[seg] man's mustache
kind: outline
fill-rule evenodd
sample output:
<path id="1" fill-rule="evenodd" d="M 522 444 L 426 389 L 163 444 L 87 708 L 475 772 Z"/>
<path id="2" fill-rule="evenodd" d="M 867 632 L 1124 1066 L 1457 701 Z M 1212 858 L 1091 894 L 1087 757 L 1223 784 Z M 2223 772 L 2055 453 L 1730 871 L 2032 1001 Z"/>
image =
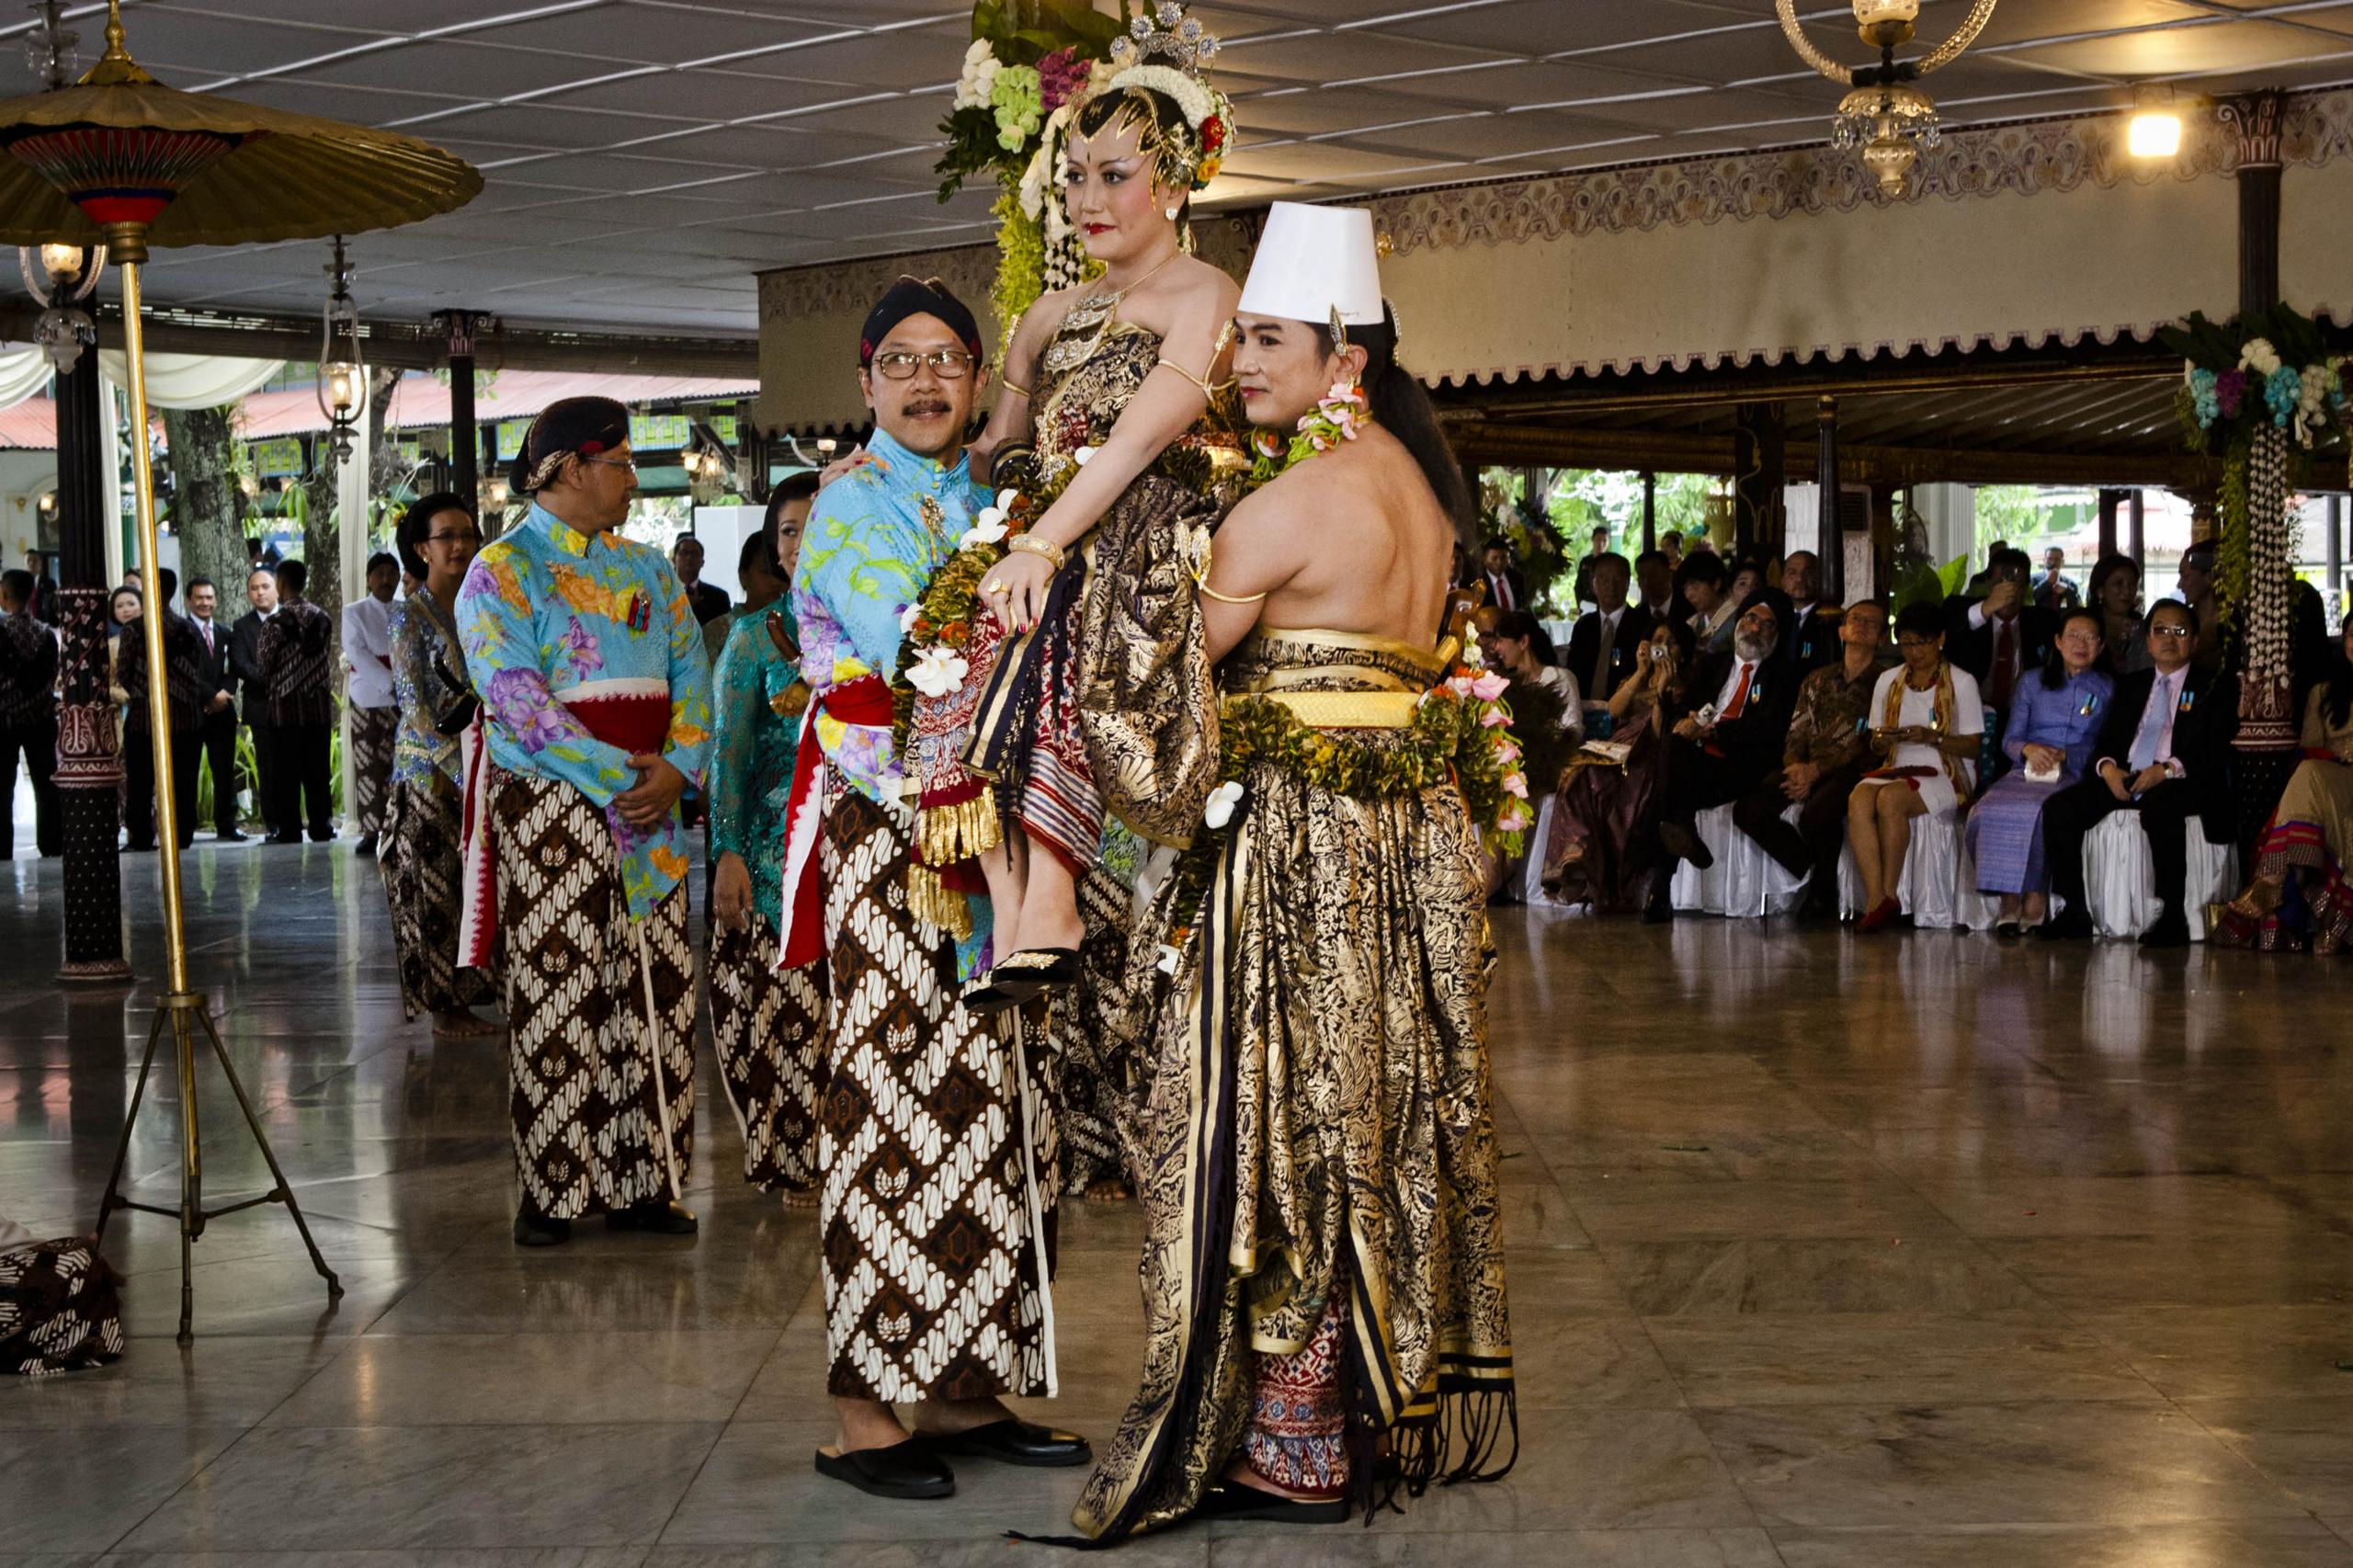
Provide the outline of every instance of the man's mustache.
<path id="1" fill-rule="evenodd" d="M 909 415 L 919 415 L 949 412 L 950 405 L 943 400 L 928 399 L 910 403 L 903 406 L 903 412 Z"/>

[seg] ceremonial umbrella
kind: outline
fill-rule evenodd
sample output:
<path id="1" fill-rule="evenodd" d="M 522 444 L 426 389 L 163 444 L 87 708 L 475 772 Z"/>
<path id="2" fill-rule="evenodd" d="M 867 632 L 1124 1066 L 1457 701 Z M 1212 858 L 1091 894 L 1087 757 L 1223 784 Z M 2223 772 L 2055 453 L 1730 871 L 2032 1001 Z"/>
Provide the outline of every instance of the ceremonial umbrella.
<path id="1" fill-rule="evenodd" d="M 191 1337 L 190 1244 L 216 1215 L 273 1199 L 287 1204 L 332 1295 L 342 1291 L 313 1243 L 204 1005 L 188 984 L 168 722 L 168 686 L 144 379 L 141 274 L 151 246 L 227 245 L 329 236 L 406 223 L 460 208 L 482 190 L 481 174 L 464 162 L 410 137 L 175 89 L 157 82 L 128 55 L 118 0 L 109 0 L 105 54 L 76 85 L 0 103 L 0 244 L 102 244 L 120 265 L 136 515 L 149 614 L 142 617 L 169 974 L 97 1229 L 115 1208 L 141 1209 L 178 1218 L 182 1240 L 181 1341 Z M 201 1024 L 277 1182 L 270 1194 L 209 1212 L 201 1208 L 192 1027 Z M 118 1191 L 131 1130 L 167 1017 L 176 1040 L 182 1115 L 182 1200 L 176 1210 L 129 1202 Z"/>

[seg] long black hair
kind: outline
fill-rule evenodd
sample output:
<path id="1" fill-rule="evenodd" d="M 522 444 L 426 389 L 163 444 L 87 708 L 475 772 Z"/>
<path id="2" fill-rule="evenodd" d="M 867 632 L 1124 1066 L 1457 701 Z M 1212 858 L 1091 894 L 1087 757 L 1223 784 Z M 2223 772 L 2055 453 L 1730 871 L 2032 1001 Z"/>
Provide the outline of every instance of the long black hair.
<path id="1" fill-rule="evenodd" d="M 1490 635 L 1525 640 L 1529 644 L 1529 651 L 1539 665 L 1549 665 L 1556 663 L 1556 648 L 1549 633 L 1539 620 L 1529 612 L 1516 609 L 1501 613 Z"/>
<path id="2" fill-rule="evenodd" d="M 1398 359 L 1399 335 L 1393 308 L 1385 303 L 1382 321 L 1347 326 L 1347 342 L 1365 350 L 1366 362 L 1360 380 L 1371 415 L 1410 451 L 1445 513 L 1461 535 L 1472 522 L 1472 500 L 1460 461 L 1451 450 L 1425 387 Z"/>
<path id="3" fill-rule="evenodd" d="M 2039 673 L 2044 689 L 2057 690 L 2064 686 L 2068 677 L 2063 658 L 2057 655 L 2057 644 L 2063 639 L 2068 626 L 2078 619 L 2090 621 L 2096 634 L 2105 641 L 2105 613 L 2094 605 L 2082 605 L 2068 610 L 2061 617 L 2052 637 L 2053 655 L 2043 660 Z M 2091 668 L 2110 674 L 2108 650 L 2104 646 Z"/>

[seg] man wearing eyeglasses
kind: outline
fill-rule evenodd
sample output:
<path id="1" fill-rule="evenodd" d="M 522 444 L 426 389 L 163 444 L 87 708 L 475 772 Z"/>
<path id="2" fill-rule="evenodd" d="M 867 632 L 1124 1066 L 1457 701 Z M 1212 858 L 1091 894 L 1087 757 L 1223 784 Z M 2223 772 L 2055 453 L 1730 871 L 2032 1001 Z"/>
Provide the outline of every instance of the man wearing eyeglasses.
<path id="1" fill-rule="evenodd" d="M 2192 609 L 2177 599 L 2162 599 L 2151 608 L 2144 625 L 2152 668 L 2126 675 L 2117 682 L 2107 719 L 2095 742 L 2092 776 L 2052 797 L 2042 813 L 2052 890 L 2065 908 L 2036 929 L 2043 937 L 2080 937 L 2093 932 L 2086 904 L 2082 842 L 2088 830 L 2115 811 L 2136 811 L 2147 835 L 2161 916 L 2141 937 L 2143 945 L 2154 948 L 2187 946 L 2190 938 L 2184 904 L 2187 868 L 2186 828 L 2195 820 L 2211 843 L 2228 843 L 2235 833 L 2235 810 L 2228 778 L 2231 742 L 2238 725 L 2236 677 L 2193 664 L 2198 628 Z"/>
<path id="2" fill-rule="evenodd" d="M 1091 1455 L 1083 1439 L 1017 1420 L 999 1396 L 1038 1397 L 1051 1389 L 1044 1217 L 1052 1211 L 1051 1113 L 1015 1042 L 959 1001 L 986 922 L 965 941 L 918 916 L 907 897 L 915 827 L 904 784 L 916 769 L 895 753 L 889 678 L 898 667 L 904 615 L 955 550 L 981 504 L 964 449 L 985 374 L 974 317 L 942 284 L 908 278 L 896 283 L 869 314 L 858 347 L 859 384 L 875 419 L 870 461 L 820 491 L 806 524 L 791 598 L 812 702 L 796 756 L 784 854 L 783 963 L 827 960 L 833 1006 L 819 1041 L 824 1083 L 817 1151 L 820 1244 L 836 1440 L 815 1456 L 818 1472 L 880 1497 L 941 1498 L 954 1492 L 949 1452 L 1029 1465 L 1083 1464 Z M 892 1405 L 915 1405 L 913 1437 Z"/>
<path id="3" fill-rule="evenodd" d="M 679 584 L 659 552 L 619 535 L 637 487 L 626 408 L 606 398 L 573 398 L 551 404 L 534 422 L 512 472 L 511 488 L 534 499 L 525 521 L 476 555 L 457 595 L 454 618 L 469 679 L 480 699 L 487 756 L 468 770 L 461 964 L 488 969 L 494 932 L 504 945 L 511 1030 L 511 1106 L 521 1193 L 513 1235 L 518 1246 L 565 1243 L 575 1220 L 602 1213 L 609 1229 L 689 1234 L 698 1220 L 682 1203 L 691 1153 L 696 990 L 687 917 L 687 841 L 676 807 L 682 791 L 699 778 L 710 740 L 710 690 L 699 631 Z"/>

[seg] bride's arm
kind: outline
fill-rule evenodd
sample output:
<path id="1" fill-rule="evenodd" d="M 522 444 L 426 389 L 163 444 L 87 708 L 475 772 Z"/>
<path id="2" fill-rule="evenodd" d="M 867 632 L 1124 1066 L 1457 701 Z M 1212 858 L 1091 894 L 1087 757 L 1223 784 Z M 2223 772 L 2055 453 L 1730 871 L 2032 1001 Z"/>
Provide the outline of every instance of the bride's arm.
<path id="1" fill-rule="evenodd" d="M 1031 397 L 1044 345 L 1065 310 L 1060 293 L 1044 295 L 1031 304 L 1017 326 L 999 376 L 999 394 L 981 435 L 970 444 L 975 477 L 985 478 L 990 458 L 1006 442 L 1029 438 L 1033 424 Z"/>

